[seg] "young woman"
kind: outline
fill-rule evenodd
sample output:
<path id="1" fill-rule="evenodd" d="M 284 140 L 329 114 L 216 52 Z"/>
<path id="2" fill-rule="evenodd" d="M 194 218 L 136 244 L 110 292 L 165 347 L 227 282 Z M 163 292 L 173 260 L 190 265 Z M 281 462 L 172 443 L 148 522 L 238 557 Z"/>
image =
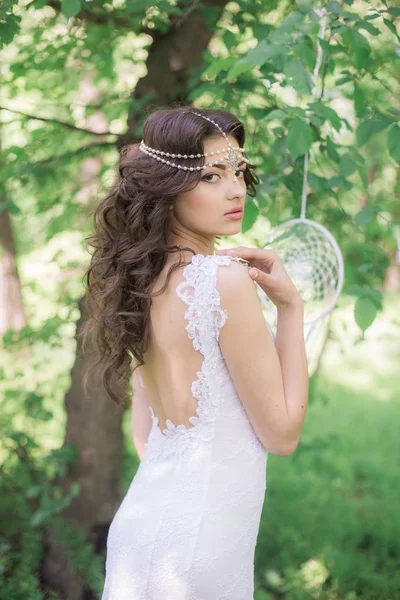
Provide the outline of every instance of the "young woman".
<path id="1" fill-rule="evenodd" d="M 102 600 L 252 600 L 254 589 L 254 554 L 266 487 L 266 465 L 268 452 L 282 456 L 295 452 L 306 411 L 308 392 L 307 366 L 303 336 L 303 304 L 295 287 L 274 251 L 238 247 L 236 257 L 214 251 L 217 238 L 240 233 L 246 194 L 254 195 L 258 179 L 244 152 L 245 126 L 230 112 L 180 106 L 155 111 L 145 120 L 142 143 L 123 147 L 117 183 L 95 212 L 96 231 L 91 243 L 95 248 L 88 274 L 87 319 L 84 331 L 85 342 L 90 336 L 100 352 L 97 366 L 111 398 L 120 404 L 118 382 L 124 384 L 134 371 L 133 436 L 141 462 L 126 495 L 110 526 L 107 545 L 106 577 Z M 264 319 L 256 286 L 260 285 L 279 309 L 277 335 L 275 341 Z M 257 267 L 257 284 L 250 277 L 250 267 Z"/>

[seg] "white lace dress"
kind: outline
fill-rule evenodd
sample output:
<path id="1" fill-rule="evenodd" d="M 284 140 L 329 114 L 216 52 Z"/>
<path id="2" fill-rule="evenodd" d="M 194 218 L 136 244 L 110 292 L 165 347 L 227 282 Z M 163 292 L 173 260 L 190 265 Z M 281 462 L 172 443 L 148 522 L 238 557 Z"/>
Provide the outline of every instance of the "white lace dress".
<path id="1" fill-rule="evenodd" d="M 195 349 L 203 354 L 204 360 L 191 389 L 198 402 L 197 415 L 188 419 L 193 426 L 175 425 L 168 420 L 166 429 L 161 430 L 156 416 L 151 407 L 152 424 L 143 459 L 111 524 L 107 544 L 106 577 L 102 600 L 253 600 L 254 584 L 254 555 L 266 487 L 267 452 L 254 432 L 232 381 L 218 343 L 219 333 L 227 318 L 227 313 L 222 309 L 216 284 L 218 268 L 230 265 L 233 259 L 228 256 L 195 254 L 183 271 L 183 279 L 176 288 L 177 295 L 188 305 L 185 315 L 187 333 Z"/>

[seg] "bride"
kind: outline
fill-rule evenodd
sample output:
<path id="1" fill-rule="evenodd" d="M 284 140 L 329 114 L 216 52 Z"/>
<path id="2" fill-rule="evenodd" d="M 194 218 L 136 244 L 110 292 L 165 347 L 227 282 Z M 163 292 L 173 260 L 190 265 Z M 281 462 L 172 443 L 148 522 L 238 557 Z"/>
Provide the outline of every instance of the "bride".
<path id="1" fill-rule="evenodd" d="M 267 453 L 286 456 L 296 451 L 308 403 L 308 376 L 303 334 L 303 305 L 299 294 L 274 250 L 239 247 L 232 253 L 215 249 L 218 238 L 240 233 L 245 209 L 246 193 L 254 197 L 259 180 L 245 153 L 245 126 L 229 111 L 181 106 L 156 110 L 147 117 L 141 142 L 122 148 L 117 182 L 95 210 L 95 231 L 90 242 L 95 249 L 87 274 L 87 319 L 82 332 L 84 348 L 90 337 L 99 355 L 91 369 L 100 375 L 111 400 L 121 405 L 127 379 L 133 372 L 132 430 L 140 465 L 111 524 L 107 541 L 106 574 L 102 600 L 253 600 L 254 588 L 254 555 L 266 487 Z M 278 319 L 276 338 L 269 332 L 255 286 L 259 285 L 277 307 Z"/>

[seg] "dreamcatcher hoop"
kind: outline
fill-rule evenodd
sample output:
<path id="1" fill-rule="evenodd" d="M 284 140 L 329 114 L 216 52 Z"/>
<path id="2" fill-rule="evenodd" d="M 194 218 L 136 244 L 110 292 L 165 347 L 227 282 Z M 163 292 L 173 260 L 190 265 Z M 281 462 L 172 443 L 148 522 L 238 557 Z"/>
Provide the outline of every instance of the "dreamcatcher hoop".
<path id="1" fill-rule="evenodd" d="M 319 322 L 324 320 L 334 307 L 342 289 L 344 280 L 344 263 L 342 254 L 336 241 L 330 232 L 321 224 L 309 219 L 301 217 L 286 222 L 275 228 L 264 243 L 264 247 L 269 246 L 276 251 L 299 292 L 304 304 L 304 319 L 305 343 L 309 342 L 312 332 Z M 275 336 L 277 323 L 277 311 L 275 306 L 264 292 L 258 287 L 258 291 L 262 304 L 270 316 L 270 324 Z"/>

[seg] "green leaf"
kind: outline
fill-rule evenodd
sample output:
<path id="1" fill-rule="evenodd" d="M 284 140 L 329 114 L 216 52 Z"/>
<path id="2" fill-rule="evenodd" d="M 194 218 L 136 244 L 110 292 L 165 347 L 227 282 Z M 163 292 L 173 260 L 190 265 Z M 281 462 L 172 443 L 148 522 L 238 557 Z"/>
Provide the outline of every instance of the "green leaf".
<path id="1" fill-rule="evenodd" d="M 362 122 L 357 129 L 356 133 L 356 137 L 358 145 L 361 146 L 368 142 L 371 137 L 375 134 L 383 130 L 393 123 L 393 120 L 387 117 L 383 116 L 376 116 Z"/>
<path id="2" fill-rule="evenodd" d="M 79 12 L 81 9 L 81 4 L 80 0 L 61 0 L 61 7 L 62 13 L 66 18 L 70 18 L 76 16 Z"/>
<path id="3" fill-rule="evenodd" d="M 343 43 L 349 48 L 349 55 L 351 63 L 359 70 L 367 65 L 371 51 L 370 45 L 366 37 L 358 31 L 352 29 L 348 29 L 341 35 Z"/>
<path id="4" fill-rule="evenodd" d="M 125 10 L 127 10 L 128 14 L 132 12 L 137 13 L 138 9 L 141 10 L 145 11 L 146 8 L 149 8 L 154 5 L 154 1 L 152 0 L 136 0 L 133 2 L 128 2 L 127 1 Z M 87 0 L 85 0 L 86 3 Z"/>
<path id="5" fill-rule="evenodd" d="M 363 68 L 367 65 L 371 52 L 371 48 L 369 42 L 366 37 L 357 31 L 353 30 L 352 33 L 352 44 L 350 54 L 350 58 L 353 64 L 359 69 Z"/>
<path id="6" fill-rule="evenodd" d="M 280 109 L 275 109 L 271 111 L 261 120 L 265 121 L 274 120 L 272 119 L 280 120 L 284 120 L 288 118 L 288 114 L 284 111 Z"/>
<path id="7" fill-rule="evenodd" d="M 338 86 L 348 82 L 353 81 L 354 77 L 349 76 L 345 76 L 340 78 L 335 81 L 335 85 Z"/>
<path id="8" fill-rule="evenodd" d="M 311 71 L 313 70 L 315 63 L 315 53 L 313 48 L 309 44 L 302 42 L 301 44 L 300 42 L 293 45 L 293 50 L 301 60 L 304 65 Z"/>
<path id="9" fill-rule="evenodd" d="M 284 57 L 284 67 L 283 69 L 288 83 L 294 87 L 300 94 L 311 94 L 313 85 L 312 80 L 310 74 L 306 71 L 301 63 L 297 58 L 293 57 Z"/>
<path id="10" fill-rule="evenodd" d="M 356 300 L 354 311 L 355 321 L 362 331 L 367 330 L 374 321 L 376 317 L 377 313 L 377 307 L 369 298 L 365 297 L 360 297 Z"/>
<path id="11" fill-rule="evenodd" d="M 312 190 L 316 192 L 321 192 L 325 191 L 329 188 L 328 184 L 328 180 L 325 178 L 317 175 L 309 171 L 308 174 L 308 182 Z"/>
<path id="12" fill-rule="evenodd" d="M 400 127 L 396 124 L 389 130 L 387 138 L 388 148 L 389 152 L 392 157 L 396 162 L 400 163 Z"/>
<path id="13" fill-rule="evenodd" d="M 250 65 L 255 66 L 261 66 L 266 62 L 273 56 L 281 52 L 277 47 L 267 43 L 264 39 L 254 48 L 249 50 L 244 58 Z"/>
<path id="14" fill-rule="evenodd" d="M 254 200 L 250 196 L 250 198 L 246 200 L 243 220 L 242 223 L 242 232 L 244 233 L 252 228 L 257 219 L 259 212 L 258 208 Z"/>
<path id="15" fill-rule="evenodd" d="M 397 31 L 395 26 L 392 22 L 387 19 L 383 18 L 383 20 L 388 29 L 398 38 L 396 39 L 400 39 L 400 37 Z"/>
<path id="16" fill-rule="evenodd" d="M 400 17 L 400 8 L 392 7 L 390 8 L 389 8 L 384 12 L 386 12 L 394 16 L 395 17 Z"/>
<path id="17" fill-rule="evenodd" d="M 0 22 L 0 40 L 1 44 L 6 44 L 6 45 L 11 43 L 15 36 L 19 31 L 19 23 L 20 19 L 12 15 L 7 15 L 5 19 L 5 23 Z"/>
<path id="18" fill-rule="evenodd" d="M 313 0 L 295 0 L 297 7 L 301 12 L 306 12 L 304 13 L 310 12 L 313 8 Z"/>
<path id="19" fill-rule="evenodd" d="M 367 106 L 365 98 L 364 90 L 358 85 L 357 81 L 354 81 L 354 105 L 355 113 L 358 118 L 362 118 L 367 112 Z"/>
<path id="20" fill-rule="evenodd" d="M 253 66 L 244 58 L 242 58 L 237 61 L 230 69 L 227 74 L 227 79 L 230 79 L 236 77 L 241 74 L 245 72 L 253 69 Z"/>
<path id="21" fill-rule="evenodd" d="M 332 1 L 327 2 L 326 6 L 326 10 L 329 12 L 333 12 L 335 14 L 339 14 L 342 12 L 342 8 L 340 4 L 340 3 L 335 0 L 330 0 Z"/>
<path id="22" fill-rule="evenodd" d="M 293 33 L 296 29 L 296 25 L 304 20 L 304 16 L 301 12 L 297 11 L 293 11 L 285 18 L 279 27 L 277 31 L 284 32 L 288 32 Z"/>
<path id="23" fill-rule="evenodd" d="M 21 214 L 21 211 L 19 207 L 13 200 L 10 199 L 3 202 L 0 202 L 0 210 L 7 209 L 10 214 L 11 215 L 15 215 L 17 216 Z"/>
<path id="24" fill-rule="evenodd" d="M 324 51 L 330 54 L 332 54 L 344 51 L 345 49 L 342 45 L 337 43 L 336 45 L 331 44 L 325 40 L 321 39 L 318 39 L 318 41 Z"/>
<path id="25" fill-rule="evenodd" d="M 313 137 L 311 128 L 307 123 L 298 117 L 296 117 L 289 123 L 287 141 L 289 151 L 293 160 L 302 155 L 310 149 L 313 142 Z"/>
<path id="26" fill-rule="evenodd" d="M 340 162 L 340 156 L 336 149 L 336 146 L 332 141 L 330 137 L 326 137 L 327 147 L 327 152 L 330 159 L 335 162 L 338 163 Z"/>
<path id="27" fill-rule="evenodd" d="M 214 77 L 221 71 L 229 68 L 235 63 L 236 59 L 230 55 L 229 57 L 223 58 L 212 62 L 210 66 L 202 73 L 208 77 Z"/>
<path id="28" fill-rule="evenodd" d="M 314 111 L 318 115 L 329 121 L 331 123 L 335 130 L 339 132 L 341 128 L 341 119 L 337 112 L 331 108 L 325 105 L 318 102 L 312 102 L 308 104 Z"/>
<path id="29" fill-rule="evenodd" d="M 358 30 L 363 29 L 367 31 L 372 35 L 375 36 L 380 34 L 380 30 L 367 21 L 360 19 L 355 23 L 354 27 Z"/>
<path id="30" fill-rule="evenodd" d="M 223 37 L 223 42 L 224 42 L 227 49 L 230 50 L 237 44 L 237 38 L 235 34 L 229 30 L 225 30 Z"/>
<path id="31" fill-rule="evenodd" d="M 209 29 L 213 29 L 219 17 L 219 8 L 210 4 L 206 6 L 205 4 L 199 3 L 199 9 L 201 13 L 203 21 Z M 155 2 L 151 0 L 150 6 L 154 6 Z M 131 4 L 135 6 L 136 1 Z"/>
<path id="32" fill-rule="evenodd" d="M 380 14 L 376 12 L 375 13 L 371 13 L 366 16 L 365 15 L 365 20 L 369 20 L 367 21 L 373 20 L 380 17 Z"/>
<path id="33" fill-rule="evenodd" d="M 371 222 L 375 215 L 375 211 L 373 207 L 370 205 L 364 205 L 360 211 L 355 215 L 355 221 L 358 226 L 361 226 L 366 225 Z"/>
<path id="34" fill-rule="evenodd" d="M 365 163 L 357 166 L 358 171 L 364 190 L 368 190 L 368 176 L 367 169 Z"/>
<path id="35" fill-rule="evenodd" d="M 351 154 L 346 154 L 341 157 L 339 165 L 339 170 L 341 174 L 345 177 L 351 175 L 357 169 L 357 165 L 350 155 Z"/>
<path id="36" fill-rule="evenodd" d="M 339 175 L 336 175 L 329 178 L 328 183 L 330 188 L 343 186 L 347 189 L 351 189 L 353 187 L 351 183 L 346 180 L 343 176 Z"/>

